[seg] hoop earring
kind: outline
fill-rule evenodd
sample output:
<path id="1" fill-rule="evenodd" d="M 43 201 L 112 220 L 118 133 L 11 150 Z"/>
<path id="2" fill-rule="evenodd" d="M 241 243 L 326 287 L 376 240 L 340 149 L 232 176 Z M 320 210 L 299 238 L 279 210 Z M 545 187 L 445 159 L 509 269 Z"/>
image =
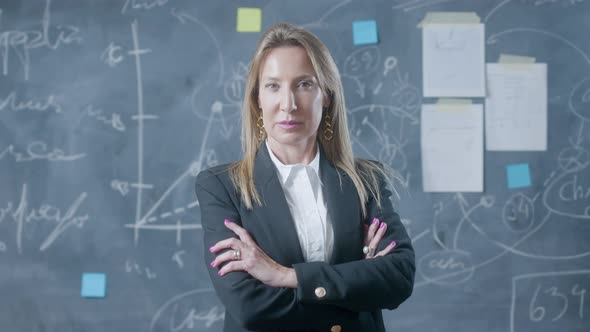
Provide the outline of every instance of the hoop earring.
<path id="1" fill-rule="evenodd" d="M 260 141 L 264 140 L 265 136 L 265 132 L 264 128 L 262 112 L 261 111 L 260 115 L 257 120 L 256 124 L 258 128 L 259 132 L 258 133 L 258 140 Z"/>
<path id="2" fill-rule="evenodd" d="M 324 127 L 323 136 L 324 140 L 329 141 L 333 138 L 334 132 L 332 128 L 331 120 L 331 116 L 326 112 L 324 118 Z"/>

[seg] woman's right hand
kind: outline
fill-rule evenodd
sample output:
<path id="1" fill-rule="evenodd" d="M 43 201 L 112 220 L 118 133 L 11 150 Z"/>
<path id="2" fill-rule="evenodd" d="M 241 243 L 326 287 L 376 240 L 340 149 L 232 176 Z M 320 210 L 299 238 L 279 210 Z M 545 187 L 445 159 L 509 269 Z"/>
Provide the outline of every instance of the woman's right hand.
<path id="1" fill-rule="evenodd" d="M 382 250 L 376 254 L 374 253 L 385 233 L 386 233 L 387 225 L 385 222 L 381 222 L 376 218 L 374 218 L 370 226 L 363 224 L 364 230 L 364 246 L 370 248 L 368 253 L 365 254 L 365 259 L 369 259 L 388 254 L 396 245 L 395 241 L 393 241 L 387 246 Z"/>

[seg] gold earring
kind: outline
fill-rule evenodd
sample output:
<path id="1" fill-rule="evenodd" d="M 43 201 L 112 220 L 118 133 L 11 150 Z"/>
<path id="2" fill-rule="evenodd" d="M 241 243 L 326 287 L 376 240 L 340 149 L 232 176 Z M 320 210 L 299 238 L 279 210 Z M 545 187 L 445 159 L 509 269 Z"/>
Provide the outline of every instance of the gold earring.
<path id="1" fill-rule="evenodd" d="M 262 112 L 261 111 L 260 115 L 257 120 L 256 124 L 259 130 L 258 134 L 258 138 L 260 142 L 261 141 L 264 140 L 265 132 L 264 128 Z"/>
<path id="2" fill-rule="evenodd" d="M 330 115 L 326 112 L 325 116 L 324 117 L 324 127 L 323 136 L 324 140 L 329 141 L 333 138 L 334 132 L 332 128 L 331 119 Z"/>

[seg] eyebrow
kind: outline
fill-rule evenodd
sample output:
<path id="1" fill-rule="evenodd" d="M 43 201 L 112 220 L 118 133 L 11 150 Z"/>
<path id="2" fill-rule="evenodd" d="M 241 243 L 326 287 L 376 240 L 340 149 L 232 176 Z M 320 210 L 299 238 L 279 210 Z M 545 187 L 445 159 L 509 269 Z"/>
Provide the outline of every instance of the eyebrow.
<path id="1" fill-rule="evenodd" d="M 304 75 L 297 76 L 295 79 L 295 81 L 300 80 L 305 78 L 310 79 L 315 79 L 315 75 L 307 74 L 302 74 Z M 276 81 L 280 81 L 280 79 L 276 77 L 268 76 L 270 77 L 264 77 L 261 79 L 265 80 Z"/>

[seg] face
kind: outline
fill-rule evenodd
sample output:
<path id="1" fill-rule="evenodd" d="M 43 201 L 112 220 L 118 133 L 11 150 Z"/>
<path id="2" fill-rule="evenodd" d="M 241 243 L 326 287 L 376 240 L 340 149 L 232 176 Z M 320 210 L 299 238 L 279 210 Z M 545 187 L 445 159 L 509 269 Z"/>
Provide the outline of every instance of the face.
<path id="1" fill-rule="evenodd" d="M 322 116 L 322 108 L 328 106 L 328 99 L 324 97 L 320 88 L 311 62 L 304 48 L 300 47 L 281 47 L 270 50 L 261 66 L 258 101 L 263 114 L 263 122 L 271 147 L 290 146 L 308 146 L 315 143 Z"/>

